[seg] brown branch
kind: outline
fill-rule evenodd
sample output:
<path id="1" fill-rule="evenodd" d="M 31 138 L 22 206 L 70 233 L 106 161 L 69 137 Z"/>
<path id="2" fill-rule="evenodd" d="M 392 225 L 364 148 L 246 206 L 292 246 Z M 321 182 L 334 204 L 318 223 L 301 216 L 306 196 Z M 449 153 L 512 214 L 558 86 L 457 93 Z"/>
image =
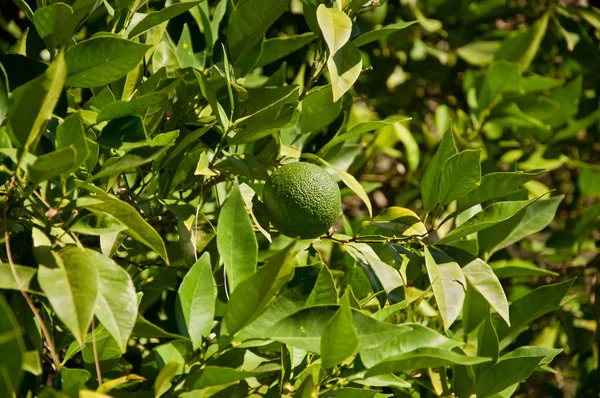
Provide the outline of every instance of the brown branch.
<path id="1" fill-rule="evenodd" d="M 45 340 L 51 355 L 56 371 L 60 371 L 61 367 L 57 354 L 54 348 L 51 336 L 42 318 L 30 297 L 24 289 L 22 283 L 15 266 L 12 256 L 8 226 L 8 204 L 11 194 L 14 189 L 15 179 L 14 175 L 10 181 L 7 193 L 7 198 L 4 204 L 3 216 L 4 226 L 5 244 L 8 260 L 19 291 L 20 291 L 37 320 L 41 328 Z"/>

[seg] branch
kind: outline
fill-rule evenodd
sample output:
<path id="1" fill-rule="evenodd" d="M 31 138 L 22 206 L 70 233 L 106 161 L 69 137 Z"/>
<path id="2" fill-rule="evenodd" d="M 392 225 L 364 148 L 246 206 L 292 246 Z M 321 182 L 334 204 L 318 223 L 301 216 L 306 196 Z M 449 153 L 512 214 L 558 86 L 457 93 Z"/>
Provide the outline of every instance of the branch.
<path id="1" fill-rule="evenodd" d="M 51 336 L 42 318 L 30 297 L 24 289 L 22 282 L 17 272 L 12 256 L 10 244 L 10 237 L 8 227 L 8 204 L 11 194 L 14 189 L 15 179 L 14 175 L 10 181 L 7 193 L 7 198 L 4 204 L 3 214 L 4 226 L 5 243 L 8 260 L 19 291 L 20 291 L 37 320 L 41 328 L 45 340 L 51 355 L 56 371 L 60 371 L 61 367 L 57 354 L 54 348 Z"/>

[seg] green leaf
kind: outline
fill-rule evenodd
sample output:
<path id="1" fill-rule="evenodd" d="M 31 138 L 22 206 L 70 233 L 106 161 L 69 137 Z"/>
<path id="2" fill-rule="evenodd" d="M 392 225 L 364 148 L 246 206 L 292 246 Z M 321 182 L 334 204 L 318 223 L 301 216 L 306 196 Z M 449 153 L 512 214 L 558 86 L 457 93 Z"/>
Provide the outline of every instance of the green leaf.
<path id="1" fill-rule="evenodd" d="M 367 349 L 361 348 L 360 356 L 365 367 L 370 368 L 377 364 L 404 354 L 423 348 L 436 348 L 446 350 L 450 350 L 460 345 L 460 341 L 452 340 L 441 334 L 427 327 L 417 324 L 404 323 L 401 326 L 402 333 L 398 332 L 395 337 L 374 336 L 379 340 L 379 344 Z"/>
<path id="2" fill-rule="evenodd" d="M 510 327 L 503 322 L 496 322 L 495 326 L 502 346 L 511 341 L 522 331 L 536 319 L 550 312 L 555 311 L 560 308 L 562 300 L 568 292 L 575 279 L 571 279 L 560 283 L 543 286 L 536 289 L 514 301 L 509 307 L 510 315 Z"/>
<path id="3" fill-rule="evenodd" d="M 0 396 L 11 397 L 18 395 L 22 376 L 22 366 L 25 346 L 20 331 L 20 327 L 9 305 L 3 295 L 0 293 L 0 351 L 2 354 L 0 357 L 0 373 L 3 377 L 0 377 Z"/>
<path id="4" fill-rule="evenodd" d="M 267 334 L 270 339 L 289 345 L 319 354 L 321 349 L 321 336 L 326 325 L 338 310 L 339 306 L 318 306 L 305 308 L 280 320 L 271 327 Z M 352 318 L 360 343 L 359 351 L 378 347 L 385 342 L 389 341 L 402 334 L 412 330 L 414 325 L 404 325 L 396 326 L 379 321 L 357 310 L 352 310 Z"/>
<path id="5" fill-rule="evenodd" d="M 8 78 L 6 74 L 5 68 L 3 66 L 0 61 L 0 121 L 3 121 L 8 111 L 8 106 L 9 100 L 8 102 L 9 93 Z M 2 147 L 6 147 L 10 145 L 8 145 L 3 143 Z M 7 137 L 6 133 L 2 133 L 3 136 Z"/>
<path id="6" fill-rule="evenodd" d="M 452 130 L 451 128 L 444 133 L 439 147 L 432 159 L 430 161 L 424 173 L 421 183 L 421 194 L 425 211 L 430 211 L 435 205 L 437 196 L 436 195 L 438 188 L 437 182 L 444 163 L 451 157 L 458 153 L 455 143 Z"/>
<path id="7" fill-rule="evenodd" d="M 518 65 L 502 61 L 497 61 L 492 64 L 486 74 L 482 88 L 478 94 L 478 103 L 479 109 L 484 109 L 500 96 L 507 93 L 516 93 L 521 90 L 522 78 Z"/>
<path id="8" fill-rule="evenodd" d="M 320 346 L 320 350 L 322 366 L 327 369 L 332 368 L 341 363 L 356 352 L 359 346 L 359 340 L 357 332 L 353 325 L 352 312 L 348 298 L 342 301 L 340 307 L 325 326 L 321 337 Z"/>
<path id="9" fill-rule="evenodd" d="M 501 260 L 493 262 L 489 264 L 498 278 L 526 277 L 541 276 L 558 276 L 558 273 L 546 269 L 540 268 L 534 264 L 528 261 L 519 259 L 512 259 L 508 260 Z"/>
<path id="10" fill-rule="evenodd" d="M 348 243 L 345 247 L 348 253 L 356 259 L 368 275 L 375 292 L 384 291 L 388 294 L 403 284 L 403 282 L 400 274 L 396 269 L 382 261 L 375 252 L 372 247 L 365 243 L 356 243 Z"/>
<path id="11" fill-rule="evenodd" d="M 97 117 L 97 122 L 115 119 L 128 116 L 136 116 L 143 117 L 148 113 L 148 109 L 159 105 L 163 103 L 167 100 L 169 94 L 172 90 L 174 86 L 170 85 L 163 89 L 156 91 L 152 91 L 148 94 L 136 96 L 128 100 L 118 100 L 103 107 Z"/>
<path id="12" fill-rule="evenodd" d="M 261 53 L 253 68 L 258 68 L 269 64 L 282 58 L 283 58 L 315 40 L 317 37 L 313 32 L 307 32 L 299 35 L 274 37 L 274 38 L 264 40 Z"/>
<path id="13" fill-rule="evenodd" d="M 366 373 L 366 377 L 370 377 L 381 374 L 405 372 L 413 370 L 451 365 L 473 365 L 489 361 L 489 358 L 462 355 L 449 350 L 437 348 L 429 347 L 427 348 L 421 348 L 393 357 L 370 368 Z"/>
<path id="14" fill-rule="evenodd" d="M 134 38 L 153 27 L 170 20 L 196 6 L 202 1 L 186 1 L 188 2 L 175 3 L 158 11 L 153 11 L 149 13 L 129 31 L 128 38 Z"/>
<path id="15" fill-rule="evenodd" d="M 38 282 L 48 299 L 55 312 L 80 344 L 83 344 L 87 330 L 91 322 L 99 290 L 99 273 L 93 257 L 88 252 L 75 247 L 68 247 L 57 253 L 49 252 L 46 260 L 40 264 L 38 272 Z M 51 256 L 55 261 L 50 260 Z M 49 247 L 44 247 L 49 251 Z"/>
<path id="16" fill-rule="evenodd" d="M 446 331 L 457 318 L 462 308 L 465 297 L 466 279 L 459 265 L 444 253 L 433 248 L 429 249 L 425 246 L 425 263 L 434 294 L 444 325 Z"/>
<path id="17" fill-rule="evenodd" d="M 207 100 L 211 108 L 213 113 L 219 122 L 224 132 L 229 129 L 229 119 L 227 115 L 221 105 L 217 100 L 216 94 L 215 90 L 204 73 L 193 70 L 196 76 L 200 86 L 202 94 Z"/>
<path id="18" fill-rule="evenodd" d="M 70 228 L 70 231 L 87 235 L 100 236 L 105 234 L 109 234 L 121 232 L 127 230 L 127 226 L 124 225 L 116 219 L 108 214 L 102 213 L 93 213 L 85 215 L 77 220 Z"/>
<path id="19" fill-rule="evenodd" d="M 320 4 L 317 9 L 316 14 L 318 24 L 329 49 L 330 57 L 331 58 L 349 41 L 352 29 L 352 22 L 348 16 L 340 10 L 333 8 L 327 8 L 324 4 Z"/>
<path id="20" fill-rule="evenodd" d="M 191 374 L 186 379 L 186 387 L 193 389 L 200 389 L 212 386 L 226 385 L 234 383 L 247 378 L 258 376 L 266 372 L 261 372 L 260 368 L 255 371 L 246 371 L 234 369 L 229 367 L 207 366 L 201 370 Z M 265 368 L 266 371 L 273 371 L 278 370 L 274 367 Z"/>
<path id="21" fill-rule="evenodd" d="M 583 167 L 580 173 L 578 178 L 577 183 L 579 189 L 583 195 L 590 195 L 600 194 L 600 171 L 594 169 L 589 167 Z"/>
<path id="22" fill-rule="evenodd" d="M 157 253 L 169 264 L 169 262 L 164 242 L 161 237 L 151 225 L 147 223 L 139 213 L 130 205 L 122 201 L 107 194 L 96 194 L 98 195 L 81 197 L 77 201 L 77 206 L 86 208 L 91 211 L 97 213 L 105 213 L 110 215 L 127 227 L 126 233 L 135 239 L 149 247 Z"/>
<path id="23" fill-rule="evenodd" d="M 296 390 L 294 397 L 301 398 L 313 398 L 318 397 L 318 392 L 317 387 L 314 382 L 312 374 L 308 374 L 308 375 Z"/>
<path id="24" fill-rule="evenodd" d="M 408 22 L 401 22 L 388 25 L 382 27 L 378 29 L 369 30 L 357 37 L 352 41 L 355 46 L 360 47 L 374 41 L 384 39 L 391 34 L 397 32 L 406 28 L 416 23 L 418 21 L 410 21 Z"/>
<path id="25" fill-rule="evenodd" d="M 298 126 L 301 132 L 306 133 L 312 133 L 330 125 L 339 116 L 342 106 L 342 102 L 333 102 L 333 97 L 331 85 L 319 86 L 309 91 L 308 95 L 302 100 L 302 110 L 298 122 Z M 328 143 L 318 152 L 318 156 L 323 157 L 327 150 L 323 148 L 332 146 Z"/>
<path id="26" fill-rule="evenodd" d="M 255 339 L 268 339 L 271 337 L 268 333 L 270 328 L 275 324 L 284 318 L 293 314 L 305 307 L 303 299 L 299 297 L 291 290 L 286 290 L 275 299 L 256 320 L 251 323 L 237 334 L 234 341 L 239 342 Z"/>
<path id="27" fill-rule="evenodd" d="M 150 322 L 144 318 L 138 315 L 132 334 L 133 336 L 151 338 L 162 338 L 177 339 L 186 340 L 186 337 L 172 333 L 168 332 L 156 325 Z"/>
<path id="28" fill-rule="evenodd" d="M 387 387 L 408 388 L 412 388 L 411 384 L 395 375 L 390 373 L 391 374 L 383 374 L 370 377 L 363 379 L 353 379 L 352 382 L 363 385 L 375 387 Z"/>
<path id="29" fill-rule="evenodd" d="M 479 186 L 481 179 L 481 169 L 480 162 L 481 150 L 466 150 L 451 157 L 443 163 L 438 181 L 439 187 L 436 195 L 434 195 L 434 200 L 442 206 L 444 206 L 457 199 L 465 195 L 472 190 Z"/>
<path id="30" fill-rule="evenodd" d="M 34 162 L 28 166 L 29 178 L 31 182 L 36 185 L 42 182 L 58 176 L 72 169 L 75 164 L 76 157 L 77 157 L 75 149 L 71 146 L 68 146 L 38 157 Z"/>
<path id="31" fill-rule="evenodd" d="M 393 125 L 393 130 L 397 138 L 404 146 L 405 150 L 404 152 L 409 171 L 414 171 L 418 169 L 420 161 L 421 156 L 419 146 L 414 136 L 406 125 L 402 123 L 398 122 Z"/>
<path id="32" fill-rule="evenodd" d="M 75 150 L 75 157 L 73 166 L 65 173 L 72 173 L 78 170 L 79 166 L 83 164 L 88 156 L 89 150 L 86 142 L 83 123 L 80 111 L 67 117 L 56 129 L 56 148 L 59 149 L 66 148 L 70 146 Z"/>
<path id="33" fill-rule="evenodd" d="M 538 198 L 528 201 L 508 201 L 495 203 L 487 207 L 453 230 L 435 243 L 437 245 L 453 241 L 498 224 L 510 218 L 536 201 Z"/>
<path id="34" fill-rule="evenodd" d="M 401 207 L 393 206 L 386 209 L 371 221 L 367 223 L 369 224 L 386 230 L 393 231 L 396 236 L 405 236 L 426 235 L 427 233 L 426 227 L 416 214 L 412 211 Z"/>
<path id="35" fill-rule="evenodd" d="M 338 303 L 338 294 L 333 277 L 329 269 L 325 264 L 322 264 L 314 286 L 306 302 L 306 306 L 325 305 Z"/>
<path id="36" fill-rule="evenodd" d="M 155 397 L 159 397 L 166 393 L 171 386 L 172 379 L 176 376 L 179 369 L 184 363 L 174 360 L 165 364 L 160 370 L 154 381 L 154 387 Z"/>
<path id="37" fill-rule="evenodd" d="M 521 171 L 511 172 L 496 172 L 485 174 L 481 179 L 481 184 L 463 197 L 458 200 L 457 212 L 461 212 L 475 205 L 504 196 L 516 190 L 524 184 L 547 172 L 546 170 L 533 170 L 525 172 Z"/>
<path id="38" fill-rule="evenodd" d="M 350 188 L 365 204 L 369 213 L 369 216 L 372 217 L 372 206 L 369 198 L 363 186 L 358 182 L 354 176 L 342 170 L 335 167 L 321 158 L 318 159 L 330 169 L 336 173 L 348 188 Z"/>
<path id="39" fill-rule="evenodd" d="M 319 150 L 318 155 L 320 157 L 324 157 L 330 149 L 343 142 L 354 137 L 361 136 L 368 132 L 380 129 L 384 127 L 411 120 L 411 118 L 403 116 L 391 116 L 383 120 L 359 123 L 346 132 L 336 136 Z M 304 102 L 306 99 L 302 103 L 304 108 Z"/>
<path id="40" fill-rule="evenodd" d="M 230 54 L 233 60 L 236 61 L 246 54 L 257 44 L 261 41 L 269 27 L 289 8 L 289 0 L 240 0 L 235 5 L 230 15 L 227 27 L 227 42 Z"/>
<path id="41" fill-rule="evenodd" d="M 491 362 L 486 362 L 475 367 L 477 375 L 488 369 L 492 366 L 495 365 L 498 360 L 499 354 L 499 343 L 497 334 L 492 322 L 491 319 L 489 309 L 485 318 L 485 321 L 478 333 L 477 344 L 477 355 L 479 356 L 491 358 Z"/>
<path id="42" fill-rule="evenodd" d="M 102 86 L 113 82 L 121 78 L 136 67 L 144 57 L 150 46 L 141 44 L 111 35 L 100 35 L 80 42 L 69 49 L 66 54 L 66 60 L 68 71 L 66 82 L 69 86 L 88 88 Z"/>
<path id="43" fill-rule="evenodd" d="M 64 54 L 61 52 L 43 74 L 13 90 L 8 104 L 8 132 L 15 147 L 33 152 L 52 115 L 62 91 L 67 71 Z"/>
<path id="44" fill-rule="evenodd" d="M 293 275 L 294 267 L 294 254 L 293 250 L 295 241 L 289 244 L 285 250 L 279 252 L 269 259 L 267 263 L 249 278 L 241 282 L 236 290 L 234 290 L 227 307 L 227 311 L 223 320 L 227 328 L 227 332 L 231 337 L 262 314 L 273 299 L 281 287 L 290 280 Z"/>
<path id="45" fill-rule="evenodd" d="M 23 290 L 32 293 L 40 294 L 41 292 L 32 285 L 37 271 L 36 268 L 18 265 L 14 265 L 20 279 Z M 0 263 L 0 289 L 19 290 L 19 286 L 18 286 L 13 273 L 9 264 L 4 263 Z"/>
<path id="46" fill-rule="evenodd" d="M 500 48 L 495 55 L 495 60 L 505 60 L 518 63 L 521 71 L 527 70 L 535 57 L 538 51 L 547 29 L 550 12 L 549 10 L 532 25 L 524 31 L 516 34 L 504 40 Z"/>
<path id="47" fill-rule="evenodd" d="M 95 314 L 98 319 L 113 337 L 124 354 L 127 347 L 127 343 L 135 324 L 137 316 L 137 301 L 135 289 L 133 283 L 129 274 L 112 260 L 93 250 L 86 249 L 85 252 L 89 261 L 95 264 L 98 270 L 98 294 L 96 304 Z"/>
<path id="48" fill-rule="evenodd" d="M 243 199 L 238 185 L 235 183 L 232 189 L 220 212 L 217 227 L 217 245 L 219 253 L 223 260 L 227 277 L 227 281 L 230 291 L 234 293 L 238 285 L 255 273 L 256 269 L 258 252 L 258 246 L 255 234 Z"/>
<path id="49" fill-rule="evenodd" d="M 537 367 L 543 357 L 525 357 L 504 359 L 499 361 L 479 377 L 477 382 L 476 391 L 477 397 L 485 398 L 501 391 L 529 377 Z"/>
<path id="50" fill-rule="evenodd" d="M 148 157 L 144 158 L 137 155 L 127 154 L 121 157 L 110 159 L 115 159 L 115 161 L 110 163 L 105 163 L 101 170 L 86 180 L 87 183 L 100 178 L 117 174 L 130 170 L 133 170 L 141 166 L 152 162 L 166 152 L 171 146 L 165 146 Z"/>
<path id="51" fill-rule="evenodd" d="M 501 284 L 491 267 L 481 259 L 477 258 L 465 265 L 462 270 L 466 278 L 470 283 L 489 303 L 506 322 L 510 327 L 509 310 L 508 302 Z"/>
<path id="52" fill-rule="evenodd" d="M 510 358 L 531 357 L 544 357 L 540 362 L 542 364 L 547 364 L 551 363 L 554 358 L 563 351 L 562 349 L 534 346 L 521 346 L 510 352 L 502 356 L 499 360 L 505 360 Z"/>
<path id="53" fill-rule="evenodd" d="M 297 111 L 299 90 L 297 86 L 286 86 L 282 87 L 276 87 L 248 90 L 248 99 L 242 102 L 240 101 L 236 102 L 236 113 L 235 118 L 236 134 L 232 139 L 230 143 L 236 145 L 257 140 L 281 129 L 292 122 L 298 115 Z"/>
<path id="54" fill-rule="evenodd" d="M 66 4 L 61 2 L 57 2 L 44 7 L 39 8 L 34 12 L 33 20 L 36 30 L 49 48 L 57 48 L 70 44 L 72 39 L 72 35 L 79 21 L 79 18 L 75 18 L 73 8 Z"/>
<path id="55" fill-rule="evenodd" d="M 489 305 L 486 299 L 475 289 L 471 287 L 467 287 L 463 308 L 462 323 L 464 333 L 468 334 L 475 330 L 484 320 L 486 316 L 490 311 Z"/>
<path id="56" fill-rule="evenodd" d="M 177 44 L 177 56 L 180 62 L 181 67 L 184 68 L 190 67 L 195 68 L 201 68 L 203 62 L 198 54 L 194 53 L 194 50 L 190 31 L 187 23 L 184 23 L 183 30 Z"/>
<path id="57" fill-rule="evenodd" d="M 61 391 L 66 394 L 70 397 L 79 397 L 79 391 L 85 389 L 85 383 L 91 379 L 91 374 L 87 370 L 81 369 L 72 369 L 64 367 L 60 371 L 61 383 Z"/>
<path id="58" fill-rule="evenodd" d="M 489 64 L 493 61 L 495 53 L 497 52 L 500 46 L 500 43 L 496 41 L 477 41 L 466 44 L 456 50 L 458 56 L 471 65 L 480 66 L 485 66 Z"/>
<path id="59" fill-rule="evenodd" d="M 352 42 L 347 43 L 331 57 L 327 60 L 327 65 L 331 81 L 333 96 L 333 101 L 336 102 L 349 90 L 359 77 L 362 69 L 362 58 L 359 50 Z"/>
<path id="60" fill-rule="evenodd" d="M 532 234 L 540 231 L 550 224 L 554 218 L 559 205 L 564 198 L 563 194 L 546 200 L 539 200 L 533 203 L 524 210 L 524 214 L 520 221 L 502 241 L 492 249 L 488 248 L 490 252 L 499 250 L 515 243 Z"/>
<path id="61" fill-rule="evenodd" d="M 210 256 L 207 251 L 191 268 L 185 276 L 177 292 L 176 311 L 176 319 L 181 333 L 189 336 L 195 350 L 202 344 L 202 337 L 206 337 L 211 331 L 215 313 L 215 306 L 217 294 L 217 288 L 212 274 L 212 270 L 210 262 Z"/>

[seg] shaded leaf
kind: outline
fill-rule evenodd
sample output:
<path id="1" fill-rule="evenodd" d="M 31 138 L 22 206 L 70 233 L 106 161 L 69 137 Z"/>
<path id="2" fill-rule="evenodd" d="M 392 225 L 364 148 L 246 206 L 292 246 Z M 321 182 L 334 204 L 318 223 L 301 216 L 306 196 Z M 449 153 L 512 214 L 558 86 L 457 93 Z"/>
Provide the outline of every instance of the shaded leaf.
<path id="1" fill-rule="evenodd" d="M 458 206 L 457 211 L 460 212 L 478 204 L 507 195 L 507 194 L 516 190 L 527 182 L 532 180 L 548 171 L 546 170 L 534 170 L 526 172 L 521 171 L 511 172 L 495 172 L 484 175 L 481 179 L 481 184 L 477 187 L 458 200 Z"/>
<path id="2" fill-rule="evenodd" d="M 353 325 L 352 312 L 348 298 L 343 300 L 340 307 L 325 326 L 321 337 L 320 346 L 321 359 L 323 367 L 329 369 L 339 364 L 357 351 L 359 344 L 359 340 L 357 332 Z"/>
<path id="3" fill-rule="evenodd" d="M 476 391 L 477 397 L 487 397 L 499 392 L 512 385 L 529 377 L 537 367 L 544 356 L 539 357 L 525 357 L 504 359 L 499 361 L 493 366 L 480 376 L 477 382 Z"/>
<path id="4" fill-rule="evenodd" d="M 362 58 L 359 50 L 352 42 L 347 43 L 331 57 L 327 60 L 327 65 L 331 81 L 333 96 L 333 101 L 336 102 L 349 90 L 359 77 L 362 69 Z"/>
<path id="5" fill-rule="evenodd" d="M 96 194 L 98 195 L 80 197 L 77 201 L 77 206 L 86 208 L 93 212 L 109 214 L 124 225 L 128 227 L 126 233 L 135 239 L 146 245 L 160 255 L 168 264 L 169 262 L 164 242 L 161 237 L 151 225 L 147 223 L 139 213 L 130 205 L 118 199 L 105 194 Z"/>
<path id="6" fill-rule="evenodd" d="M 388 25 L 382 27 L 377 29 L 370 30 L 357 37 L 351 42 L 358 47 L 365 45 L 374 41 L 384 39 L 391 34 L 397 32 L 406 28 L 412 25 L 418 21 L 410 21 L 408 22 L 401 22 Z"/>
<path id="7" fill-rule="evenodd" d="M 291 279 L 294 270 L 293 249 L 295 242 L 291 242 L 285 250 L 279 252 L 269 259 L 267 263 L 255 273 L 246 280 L 241 282 L 238 287 L 233 293 L 228 304 L 226 313 L 223 321 L 227 327 L 227 331 L 231 337 L 262 314 L 273 299 L 281 287 Z"/>
<path id="8" fill-rule="evenodd" d="M 568 292 L 575 279 L 571 279 L 560 283 L 540 287 L 514 301 L 509 307 L 510 315 L 510 327 L 503 322 L 496 322 L 495 325 L 498 335 L 499 340 L 504 344 L 503 340 L 510 341 L 514 338 L 533 321 L 545 314 L 557 310 L 561 305 L 562 300 Z"/>
<path id="9" fill-rule="evenodd" d="M 25 149 L 33 152 L 48 122 L 52 117 L 53 112 L 63 88 L 67 71 L 67 66 L 64 53 L 61 52 L 43 74 L 32 80 L 12 90 L 12 94 L 9 99 L 8 110 L 9 119 L 7 131 L 15 147 Z"/>
<path id="10" fill-rule="evenodd" d="M 236 61 L 249 52 L 256 44 L 260 42 L 268 29 L 289 7 L 289 0 L 239 0 L 231 12 L 227 26 L 227 42 L 231 58 Z"/>
<path id="11" fill-rule="evenodd" d="M 366 377 L 370 377 L 381 374 L 405 372 L 408 371 L 450 365 L 473 365 L 489 361 L 489 358 L 462 355 L 449 350 L 429 347 L 431 348 L 420 348 L 413 351 L 393 357 L 370 368 L 366 373 Z"/>
<path id="12" fill-rule="evenodd" d="M 0 396 L 11 397 L 18 395 L 22 374 L 22 366 L 25 346 L 20 331 L 20 327 L 9 305 L 3 295 L 0 293 L 0 349 L 2 353 L 0 357 L 0 373 L 3 377 L 0 377 Z"/>
<path id="13" fill-rule="evenodd" d="M 451 128 L 444 133 L 438 149 L 429 163 L 424 173 L 421 183 L 421 194 L 425 211 L 431 210 L 435 205 L 438 187 L 436 183 L 438 180 L 443 164 L 451 157 L 458 153 L 455 143 L 452 130 Z"/>

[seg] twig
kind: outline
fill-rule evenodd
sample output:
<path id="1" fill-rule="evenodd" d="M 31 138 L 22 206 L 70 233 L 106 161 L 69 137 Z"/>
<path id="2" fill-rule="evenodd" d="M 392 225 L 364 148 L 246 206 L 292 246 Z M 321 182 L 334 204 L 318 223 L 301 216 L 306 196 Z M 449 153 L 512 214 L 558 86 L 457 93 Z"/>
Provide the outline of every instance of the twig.
<path id="1" fill-rule="evenodd" d="M 22 282 L 17 272 L 12 256 L 10 244 L 10 239 L 8 225 L 8 203 L 10 199 L 10 196 L 14 188 L 15 179 L 14 175 L 10 181 L 7 193 L 7 198 L 4 204 L 3 214 L 4 226 L 5 244 L 8 260 L 19 291 L 20 291 L 37 320 L 40 326 L 43 335 L 51 355 L 56 371 L 60 372 L 61 366 L 54 348 L 51 336 L 42 318 L 30 297 L 24 289 Z"/>
<path id="2" fill-rule="evenodd" d="M 48 209 L 49 209 L 53 208 L 52 207 L 34 188 L 33 193 Z"/>
<path id="3" fill-rule="evenodd" d="M 102 378 L 99 360 L 96 341 L 95 334 L 95 322 L 93 316 L 92 319 L 91 324 L 92 338 L 93 352 L 98 383 L 100 387 L 102 384 Z"/>

